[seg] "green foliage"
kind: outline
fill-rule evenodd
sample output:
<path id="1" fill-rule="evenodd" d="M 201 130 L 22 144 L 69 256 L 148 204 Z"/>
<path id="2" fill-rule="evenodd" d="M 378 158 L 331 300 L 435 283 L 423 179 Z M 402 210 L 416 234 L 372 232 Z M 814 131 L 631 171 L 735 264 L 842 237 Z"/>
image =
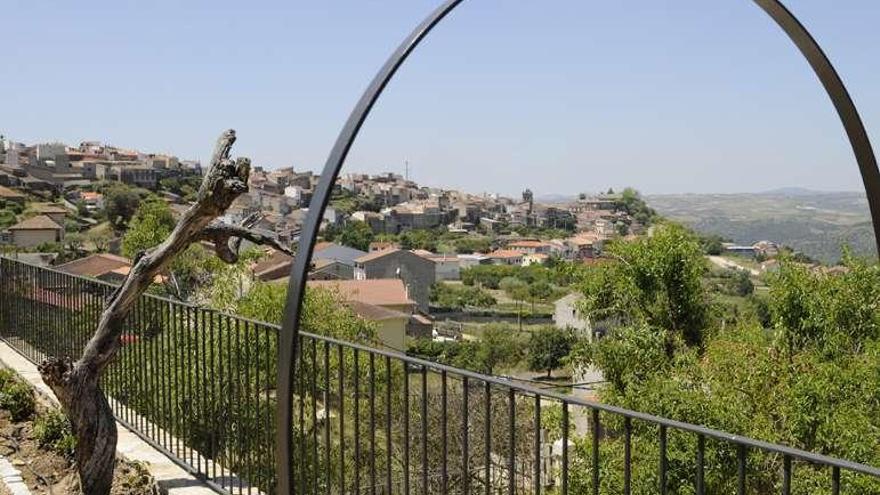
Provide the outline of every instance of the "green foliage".
<path id="1" fill-rule="evenodd" d="M 180 196 L 187 201 L 191 201 L 195 199 L 203 178 L 198 175 L 190 175 L 181 177 L 168 177 L 159 180 L 159 189 L 163 191 L 167 191 Z"/>
<path id="2" fill-rule="evenodd" d="M 104 226 L 97 226 L 85 232 L 84 237 L 85 241 L 93 244 L 96 251 L 101 252 L 107 251 L 113 238 L 112 230 L 108 228 L 101 228 Z"/>
<path id="3" fill-rule="evenodd" d="M 120 230 L 124 229 L 137 210 L 144 195 L 138 190 L 119 183 L 114 183 L 103 190 L 104 198 L 104 208 L 107 219 L 111 222 L 115 229 Z"/>
<path id="4" fill-rule="evenodd" d="M 513 276 L 502 278 L 498 284 L 498 288 L 502 290 L 512 299 L 520 301 L 527 300 L 529 297 L 529 287 L 527 283 Z"/>
<path id="5" fill-rule="evenodd" d="M 651 326 L 681 336 L 688 345 L 701 345 L 703 333 L 708 324 L 709 304 L 703 290 L 701 277 L 706 272 L 706 263 L 697 240 L 684 228 L 674 224 L 665 224 L 656 226 L 654 235 L 627 242 L 615 242 L 606 249 L 615 262 L 598 266 L 583 280 L 584 310 L 594 320 L 614 318 L 627 323 Z"/>
<path id="6" fill-rule="evenodd" d="M 16 213 L 7 208 L 3 208 L 5 209 L 0 210 L 0 229 L 6 229 L 11 226 L 17 223 Z"/>
<path id="7" fill-rule="evenodd" d="M 323 289 L 307 289 L 303 308 L 302 325 L 303 331 L 315 334 L 329 336 L 351 342 L 375 342 L 375 327 L 373 323 L 358 317 L 340 301 L 344 300 L 341 295 L 331 290 Z M 280 324 L 283 318 L 283 312 L 286 300 L 287 288 L 286 284 L 278 284 L 254 282 L 249 291 L 235 303 L 233 310 L 235 314 L 261 321 Z"/>
<path id="8" fill-rule="evenodd" d="M 528 366 L 531 371 L 547 371 L 548 378 L 553 370 L 561 367 L 563 361 L 569 354 L 575 339 L 570 331 L 553 326 L 549 326 L 533 332 L 529 340 L 528 351 Z"/>
<path id="9" fill-rule="evenodd" d="M 90 212 L 88 211 L 86 203 L 82 200 L 78 200 L 76 203 L 77 216 L 82 217 L 86 217 L 90 216 Z"/>
<path id="10" fill-rule="evenodd" d="M 699 238 L 701 246 L 705 254 L 710 255 L 721 255 L 724 250 L 723 243 L 725 240 L 722 236 L 711 234 L 700 234 Z"/>
<path id="11" fill-rule="evenodd" d="M 369 250 L 369 244 L 374 240 L 374 234 L 369 225 L 364 222 L 355 220 L 351 220 L 340 227 L 328 227 L 324 233 L 324 238 L 329 241 L 333 241 L 343 245 L 364 251 Z"/>
<path id="12" fill-rule="evenodd" d="M 877 306 L 880 301 L 880 265 L 872 264 L 846 256 L 842 273 L 829 273 L 789 261 L 783 262 L 777 272 L 768 278 L 771 289 L 770 306 L 772 318 L 780 339 L 784 340 L 789 351 L 794 352 L 807 347 L 815 348 L 831 356 L 857 351 L 864 346 L 865 341 L 875 341 L 880 339 L 880 313 Z"/>
<path id="13" fill-rule="evenodd" d="M 637 190 L 630 188 L 625 188 L 621 195 L 619 208 L 626 212 L 637 221 L 644 225 L 650 225 L 659 217 L 654 209 L 650 208 Z"/>
<path id="14" fill-rule="evenodd" d="M 555 261 L 547 266 L 537 265 L 522 266 L 508 265 L 478 265 L 460 271 L 461 281 L 466 285 L 477 285 L 491 289 L 500 289 L 502 280 L 506 278 L 514 278 L 526 284 L 544 283 L 561 287 L 566 287 L 583 277 L 584 267 L 570 262 Z"/>
<path id="15" fill-rule="evenodd" d="M 680 340 L 666 338 L 660 328 L 646 323 L 616 327 L 603 339 L 579 346 L 569 359 L 573 364 L 598 366 L 609 383 L 600 393 L 606 403 L 870 465 L 880 464 L 880 438 L 872 434 L 880 428 L 880 266 L 848 258 L 844 269 L 832 271 L 815 269 L 784 259 L 778 273 L 769 278 L 770 300 L 754 294 L 744 300 L 758 308 L 759 317 L 708 334 L 701 348 L 688 347 Z M 633 494 L 656 493 L 657 475 L 644 467 L 657 465 L 656 428 L 633 423 Z M 689 493 L 693 484 L 695 437 L 671 431 L 668 442 L 669 490 L 673 493 Z M 714 442 L 707 445 L 706 475 L 707 493 L 729 493 L 736 490 L 736 450 L 729 444 Z M 747 490 L 752 493 L 779 492 L 781 458 L 750 450 Z M 610 438 L 601 445 L 601 490 L 613 492 L 623 486 L 619 468 L 623 456 L 621 439 Z M 793 493 L 829 493 L 828 470 L 798 464 Z M 576 491 L 591 491 L 590 439 L 576 440 L 572 485 Z M 852 475 L 843 483 L 842 494 L 880 493 L 880 481 Z M 603 424 L 612 431 L 620 431 L 620 419 L 607 417 Z M 772 331 L 765 330 L 761 323 L 772 323 Z"/>
<path id="16" fill-rule="evenodd" d="M 497 303 L 496 299 L 488 292 L 478 287 L 457 285 L 450 284 L 441 282 L 432 286 L 430 296 L 430 301 L 435 305 L 442 308 L 462 309 L 468 307 L 474 307 L 485 308 L 493 306 Z"/>
<path id="17" fill-rule="evenodd" d="M 400 247 L 403 249 L 413 250 L 418 249 L 432 251 L 436 251 L 438 242 L 438 237 L 436 233 L 430 230 L 424 229 L 413 229 L 400 234 L 399 239 Z"/>
<path id="18" fill-rule="evenodd" d="M 708 288 L 718 293 L 733 296 L 745 297 L 753 293 L 755 288 L 748 272 L 744 270 L 734 269 L 719 269 L 713 269 L 707 273 L 705 280 Z"/>
<path id="19" fill-rule="evenodd" d="M 501 324 L 488 324 L 485 328 L 481 339 L 477 341 L 454 341 L 436 342 L 430 339 L 419 339 L 410 344 L 407 353 L 411 355 L 453 366 L 487 374 L 493 374 L 499 368 L 514 366 L 521 361 L 525 353 L 525 346 L 512 327 Z"/>
<path id="20" fill-rule="evenodd" d="M 271 416 L 276 407 L 274 394 L 277 369 L 278 331 L 269 325 L 233 320 L 208 310 L 193 312 L 178 310 L 168 314 L 165 304 L 153 299 L 143 307 L 138 323 L 126 331 L 130 337 L 106 375 L 108 393 L 203 454 L 216 459 L 229 469 L 239 473 L 247 466 L 250 483 L 270 494 L 274 468 L 272 449 L 267 447 L 276 434 Z M 302 331 L 375 346 L 375 326 L 351 312 L 337 294 L 324 290 L 309 290 L 304 301 Z M 286 286 L 256 282 L 245 297 L 232 300 L 228 309 L 240 315 L 276 323 L 281 322 Z M 328 366 L 335 388 L 342 368 L 345 391 L 350 394 L 354 389 L 355 377 L 366 377 L 370 371 L 366 354 L 362 353 L 356 367 L 351 349 L 346 349 L 341 362 L 338 348 L 333 348 Z M 297 374 L 301 377 L 318 377 L 324 375 L 322 343 L 312 346 L 311 338 L 304 338 L 305 345 L 300 351 L 303 358 Z M 315 400 L 324 402 L 322 394 L 311 395 L 306 388 L 305 395 L 296 396 L 310 409 Z M 349 435 L 352 430 L 352 398 L 347 396 L 346 418 Z M 311 445 L 311 435 L 301 436 L 295 431 L 297 445 Z M 312 419 L 306 419 L 306 431 L 317 426 L 318 417 L 309 409 Z M 364 378 L 360 383 L 360 400 L 367 398 L 368 383 Z M 384 380 L 377 380 L 376 392 L 382 394 L 386 386 Z M 379 359 L 378 376 L 385 377 L 384 363 Z M 228 284 L 228 279 L 215 279 L 214 284 Z M 392 383 L 399 383 L 398 375 L 392 375 Z M 312 474 L 308 476 L 328 476 L 333 473 Z M 362 411 L 367 411 L 366 402 L 361 402 Z M 312 465 L 296 469 L 316 469 Z"/>
<path id="21" fill-rule="evenodd" d="M 454 240 L 455 251 L 460 254 L 482 253 L 489 252 L 493 246 L 490 238 L 485 236 L 464 236 Z"/>
<path id="22" fill-rule="evenodd" d="M 175 221 L 171 210 L 168 204 L 155 196 L 150 196 L 140 204 L 130 221 L 122 241 L 122 255 L 133 259 L 139 253 L 155 247 L 169 236 L 175 225 Z"/>
<path id="23" fill-rule="evenodd" d="M 331 197 L 330 205 L 340 213 L 346 215 L 350 215 L 354 212 L 359 211 L 364 211 L 379 212 L 383 205 L 377 198 L 359 194 L 355 194 L 347 190 L 340 189 L 334 191 Z"/>
<path id="24" fill-rule="evenodd" d="M 72 459 L 76 443 L 76 439 L 73 433 L 68 419 L 59 411 L 53 409 L 36 418 L 34 425 L 34 435 L 41 447 L 49 449 L 65 457 Z"/>
<path id="25" fill-rule="evenodd" d="M 35 402 L 32 389 L 18 378 L 13 371 L 6 369 L 0 369 L 0 408 L 9 412 L 13 421 L 20 421 L 28 418 L 35 412 Z"/>

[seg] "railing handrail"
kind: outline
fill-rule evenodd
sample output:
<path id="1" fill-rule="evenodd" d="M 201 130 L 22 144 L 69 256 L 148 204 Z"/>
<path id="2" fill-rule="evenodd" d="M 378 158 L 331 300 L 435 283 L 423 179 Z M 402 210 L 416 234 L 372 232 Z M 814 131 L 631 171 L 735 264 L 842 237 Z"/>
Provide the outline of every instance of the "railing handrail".
<path id="1" fill-rule="evenodd" d="M 541 389 L 506 378 L 471 371 L 411 356 L 398 351 L 377 348 L 358 343 L 345 341 L 332 337 L 305 332 L 300 332 L 301 337 L 312 339 L 330 344 L 394 359 L 413 365 L 427 368 L 434 371 L 466 377 L 513 390 L 520 393 L 555 400 L 564 403 L 596 410 L 700 435 L 743 446 L 783 455 L 813 463 L 836 467 L 850 471 L 880 477 L 880 468 L 852 461 L 832 457 L 778 444 L 768 442 L 707 427 L 632 410 L 568 395 L 551 390 Z M 181 306 L 214 313 L 270 330 L 280 331 L 280 325 L 233 314 L 226 311 L 200 306 L 152 294 L 146 296 Z M 39 269 L 115 288 L 117 284 L 65 272 L 56 268 L 41 266 L 0 254 L 2 258 Z"/>
<path id="2" fill-rule="evenodd" d="M 849 470 L 880 477 L 880 468 L 868 465 L 822 455 L 783 445 L 771 443 L 706 427 L 674 420 L 584 399 L 530 386 L 492 375 L 487 375 L 410 356 L 396 351 L 373 348 L 365 345 L 344 341 L 330 337 L 301 332 L 302 336 L 379 355 L 404 361 L 408 363 L 479 380 L 488 383 L 513 389 L 523 393 L 558 400 L 569 404 L 598 410 L 634 419 L 710 437 L 744 446 L 777 453 L 810 462 Z"/>

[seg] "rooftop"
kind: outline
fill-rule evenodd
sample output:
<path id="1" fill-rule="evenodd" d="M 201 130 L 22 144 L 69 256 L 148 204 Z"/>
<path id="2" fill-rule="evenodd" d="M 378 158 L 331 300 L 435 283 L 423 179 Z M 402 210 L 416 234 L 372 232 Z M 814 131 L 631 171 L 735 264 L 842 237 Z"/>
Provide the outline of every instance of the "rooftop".
<path id="1" fill-rule="evenodd" d="M 523 253 L 518 251 L 512 250 L 499 249 L 486 255 L 488 258 L 501 259 L 505 259 L 518 258 L 523 257 Z"/>
<path id="2" fill-rule="evenodd" d="M 24 198 L 25 196 L 24 194 L 17 191 L 4 186 L 0 186 L 0 198 Z"/>
<path id="3" fill-rule="evenodd" d="M 62 271 L 77 275 L 93 277 L 98 277 L 123 267 L 130 267 L 131 263 L 128 258 L 107 253 L 98 253 L 65 263 L 56 268 Z"/>
<path id="4" fill-rule="evenodd" d="M 32 207 L 34 211 L 43 214 L 51 214 L 58 213 L 65 214 L 69 213 L 68 209 L 58 205 L 52 204 L 37 204 Z"/>
<path id="5" fill-rule="evenodd" d="M 393 248 L 390 248 L 374 251 L 359 257 L 353 261 L 360 263 L 368 262 L 400 251 L 400 249 L 391 247 Z"/>
<path id="6" fill-rule="evenodd" d="M 58 224 L 46 215 L 38 215 L 24 220 L 15 225 L 9 227 L 9 230 L 63 230 L 63 227 Z"/>
<path id="7" fill-rule="evenodd" d="M 415 305 L 414 301 L 409 299 L 403 281 L 399 279 L 370 279 L 366 280 L 332 280 L 328 281 L 318 280 L 311 280 L 307 282 L 309 288 L 321 288 L 336 291 L 347 300 L 379 306 L 390 306 Z"/>

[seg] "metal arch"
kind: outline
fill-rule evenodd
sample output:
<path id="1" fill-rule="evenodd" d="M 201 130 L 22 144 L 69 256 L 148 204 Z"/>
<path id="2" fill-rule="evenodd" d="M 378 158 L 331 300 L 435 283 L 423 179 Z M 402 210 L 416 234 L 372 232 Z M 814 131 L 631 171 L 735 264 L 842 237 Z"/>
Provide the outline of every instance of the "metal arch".
<path id="1" fill-rule="evenodd" d="M 373 106 L 401 65 L 432 29 L 464 0 L 446 0 L 414 29 L 389 58 L 375 76 L 351 113 L 333 146 L 312 199 L 303 229 L 288 285 L 288 292 L 279 339 L 277 388 L 278 400 L 276 417 L 277 435 L 276 457 L 277 491 L 283 494 L 293 494 L 291 453 L 293 440 L 292 407 L 292 388 L 295 370 L 294 362 L 299 350 L 299 326 L 307 275 L 317 234 L 335 182 L 351 147 Z M 878 248 L 880 251 L 880 174 L 869 138 L 855 106 L 840 77 L 814 38 L 790 11 L 778 0 L 752 0 L 780 26 L 810 64 L 834 105 L 846 131 L 860 170 L 868 200 Z"/>
<path id="2" fill-rule="evenodd" d="M 355 106 L 333 146 L 310 204 L 299 242 L 288 285 L 288 291 L 278 345 L 278 361 L 276 427 L 276 454 L 277 494 L 293 494 L 291 453 L 293 436 L 292 386 L 294 382 L 295 359 L 298 354 L 300 318 L 308 270 L 317 234 L 335 182 L 347 155 L 362 125 L 376 101 L 399 67 L 427 34 L 450 12 L 464 0 L 447 0 L 431 13 L 399 46 L 381 68 Z"/>

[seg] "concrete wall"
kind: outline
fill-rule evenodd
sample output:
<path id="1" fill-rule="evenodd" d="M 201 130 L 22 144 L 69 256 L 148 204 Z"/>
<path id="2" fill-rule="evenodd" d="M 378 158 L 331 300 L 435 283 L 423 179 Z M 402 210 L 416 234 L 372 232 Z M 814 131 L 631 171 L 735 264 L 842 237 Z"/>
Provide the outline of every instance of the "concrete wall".
<path id="1" fill-rule="evenodd" d="M 435 264 L 436 281 L 456 280 L 460 280 L 460 264 L 458 259 L 453 256 L 448 259 L 436 258 L 432 260 Z"/>
<path id="2" fill-rule="evenodd" d="M 37 246 L 44 243 L 52 243 L 61 241 L 63 238 L 63 231 L 50 230 L 12 230 L 12 242 L 18 247 L 28 248 Z"/>
<path id="3" fill-rule="evenodd" d="M 436 282 L 436 276 L 434 262 L 408 251 L 401 250 L 376 259 L 370 260 L 363 264 L 363 273 L 366 279 L 395 278 L 402 279 L 407 289 L 409 298 L 416 302 L 420 310 L 427 312 L 428 310 L 430 287 Z"/>
<path id="4" fill-rule="evenodd" d="M 391 318 L 373 322 L 377 325 L 377 338 L 384 344 L 394 350 L 406 351 L 406 336 L 408 316 L 405 315 L 400 318 Z"/>
<path id="5" fill-rule="evenodd" d="M 556 301 L 553 318 L 554 323 L 557 327 L 574 329 L 580 336 L 591 338 L 592 334 L 590 323 L 582 316 L 577 308 L 577 303 L 580 299 L 579 294 L 570 294 Z"/>

